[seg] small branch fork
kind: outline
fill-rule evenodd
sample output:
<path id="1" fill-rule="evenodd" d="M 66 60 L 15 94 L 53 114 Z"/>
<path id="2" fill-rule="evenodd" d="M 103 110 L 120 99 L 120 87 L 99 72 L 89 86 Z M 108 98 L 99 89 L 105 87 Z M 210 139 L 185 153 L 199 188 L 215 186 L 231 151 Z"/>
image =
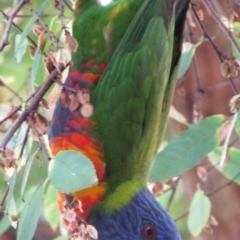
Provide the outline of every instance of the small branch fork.
<path id="1" fill-rule="evenodd" d="M 3 34 L 3 36 L 2 40 L 0 44 L 0 53 L 5 47 L 6 46 L 10 44 L 8 43 L 10 43 L 8 39 L 9 37 L 10 31 L 13 24 L 13 21 L 15 17 L 20 10 L 23 6 L 24 5 L 28 2 L 30 1 L 28 0 L 21 0 L 16 7 L 10 14 L 8 17 L 6 14 L 2 14 L 6 17 L 7 17 L 7 25 Z M 4 12 L 2 11 L 1 11 L 2 13 Z"/>
<path id="2" fill-rule="evenodd" d="M 202 32 L 204 37 L 208 40 L 219 59 L 220 62 L 223 63 L 225 59 L 225 57 L 221 50 L 219 49 L 212 39 L 201 20 L 198 15 L 197 11 L 198 7 L 196 4 L 192 3 L 191 5 L 191 9 L 196 21 L 198 24 Z M 213 18 L 217 23 L 218 25 L 226 35 L 232 44 L 235 46 L 239 53 L 240 53 L 240 48 L 233 36 L 231 31 L 223 24 L 217 13 L 214 9 L 212 3 L 208 0 L 202 0 L 208 11 Z M 207 197 L 213 196 L 215 194 L 221 191 L 234 183 L 236 179 L 240 177 L 240 172 L 239 172 L 231 179 L 227 181 L 223 184 L 214 189 L 206 194 Z M 238 94 L 238 91 L 236 87 L 233 82 L 233 78 L 228 78 L 228 82 L 231 86 L 233 90 L 234 94 Z M 189 212 L 190 211 L 186 211 L 185 213 L 175 219 L 175 221 L 178 221 L 188 216 Z M 229 1 L 227 0 L 228 5 L 229 7 Z M 190 29 L 189 24 L 188 25 L 188 29 Z M 227 84 L 227 83 L 224 83 L 224 85 Z M 190 35 L 192 34 L 190 31 Z M 214 169 L 216 168 L 211 168 Z"/>
<path id="3" fill-rule="evenodd" d="M 205 195 L 209 197 L 224 189 L 225 187 L 229 186 L 234 183 L 234 180 L 238 178 L 239 176 L 240 178 L 240 172 L 234 176 L 234 178 L 228 181 L 224 184 L 218 187 L 209 193 Z M 189 211 L 186 212 L 182 215 L 175 219 L 175 223 L 176 222 L 182 219 L 188 215 L 189 213 Z"/>
<path id="4" fill-rule="evenodd" d="M 197 6 L 196 4 L 192 3 L 191 6 L 192 11 L 199 26 L 203 33 L 203 35 L 209 42 L 212 46 L 218 57 L 221 63 L 223 63 L 225 59 L 224 55 L 223 54 L 218 48 L 208 33 L 198 15 L 196 10 Z M 235 40 L 230 32 L 224 25 L 220 20 L 216 22 L 224 29 L 224 31 L 230 40 L 232 42 L 239 52 L 240 54 L 240 49 Z M 215 16 L 215 20 L 217 18 L 216 15 L 215 11 L 214 11 L 212 5 L 207 1 L 209 0 L 203 0 L 207 5 L 209 8 L 209 12 Z M 234 94 L 238 94 L 238 91 L 234 83 L 232 78 L 228 78 L 228 80 L 233 90 Z M 221 23 L 221 24 L 218 22 L 220 21 Z M 214 12 L 214 14 L 212 13 Z M 212 6 L 209 6 L 210 5 Z"/>
<path id="5" fill-rule="evenodd" d="M 13 135 L 19 127 L 27 118 L 32 112 L 36 110 L 39 104 L 39 103 L 47 91 L 51 86 L 54 82 L 54 79 L 58 76 L 59 72 L 57 69 L 53 71 L 46 81 L 37 92 L 33 98 L 31 100 L 29 104 L 25 109 L 14 123 L 11 128 L 7 131 L 3 139 L 0 144 L 0 151 L 3 151 L 5 148 L 8 142 L 9 142 Z M 65 68 L 69 66 L 70 63 L 69 63 L 65 66 L 62 64 L 60 64 L 59 69 L 62 72 Z"/>

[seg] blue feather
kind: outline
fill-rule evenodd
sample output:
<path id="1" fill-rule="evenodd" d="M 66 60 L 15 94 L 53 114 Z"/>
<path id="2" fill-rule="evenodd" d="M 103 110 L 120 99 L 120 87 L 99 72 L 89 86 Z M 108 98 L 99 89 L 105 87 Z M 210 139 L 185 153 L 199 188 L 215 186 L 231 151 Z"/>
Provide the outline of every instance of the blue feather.
<path id="1" fill-rule="evenodd" d="M 94 225 L 98 232 L 98 240 L 166 240 L 181 240 L 180 234 L 174 222 L 163 207 L 159 204 L 146 187 L 133 198 L 131 202 L 112 214 L 106 214 L 101 211 L 93 211 L 89 217 L 88 222 Z M 151 227 L 155 232 L 152 237 L 148 237 L 144 236 L 144 231 L 147 227 Z"/>

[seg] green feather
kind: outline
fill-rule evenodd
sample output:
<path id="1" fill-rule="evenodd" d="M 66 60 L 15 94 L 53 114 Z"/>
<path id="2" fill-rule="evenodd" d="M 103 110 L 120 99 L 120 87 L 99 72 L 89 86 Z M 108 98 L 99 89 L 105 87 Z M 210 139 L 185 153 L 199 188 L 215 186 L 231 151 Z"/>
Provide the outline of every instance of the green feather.
<path id="1" fill-rule="evenodd" d="M 144 1 L 145 0 L 119 0 L 106 6 L 99 5 L 96 0 L 77 0 L 74 11 L 73 34 L 78 43 L 78 50 L 73 54 L 74 68 L 78 69 L 82 62 L 85 62 L 94 59 L 100 64 L 103 63 L 108 63 L 123 36 L 136 13 Z"/>
<path id="2" fill-rule="evenodd" d="M 109 185 L 118 187 L 126 181 L 130 181 L 133 179 L 139 179 L 147 181 L 151 167 L 159 148 L 160 143 L 164 134 L 168 113 L 176 83 L 176 74 L 178 70 L 178 62 L 181 50 L 181 46 L 183 35 L 183 29 L 186 9 L 189 1 L 182 2 L 176 8 L 177 13 L 175 18 L 175 1 L 148 0 L 143 6 L 126 33 L 106 71 L 108 77 L 103 76 L 100 83 L 92 94 L 92 100 L 95 107 L 93 118 L 97 123 L 96 127 L 99 133 L 99 138 L 103 142 L 107 171 Z M 111 196 L 114 191 L 114 187 L 110 187 L 107 194 Z M 179 13 L 183 10 L 183 14 Z"/>
<path id="3" fill-rule="evenodd" d="M 118 210 L 123 206 L 129 203 L 136 194 L 142 189 L 146 187 L 146 186 L 145 182 L 138 180 L 134 179 L 132 180 L 126 181 L 118 186 L 113 190 L 115 190 L 114 194 L 112 194 L 104 201 L 98 207 L 102 209 L 105 213 L 110 214 L 117 210 Z"/>
<path id="4" fill-rule="evenodd" d="M 96 119 L 97 124 L 96 128 L 99 133 L 99 138 L 103 142 L 108 178 L 110 183 L 123 182 L 134 178 L 138 179 L 147 180 L 148 175 L 162 136 L 161 132 L 161 112 L 164 95 L 170 74 L 172 57 L 174 29 L 175 21 L 173 13 L 174 5 L 174 1 L 169 1 L 169 5 L 164 1 L 154 0 L 150 0 L 145 3 L 137 16 L 129 28 L 124 38 L 120 44 L 107 70 L 100 83 L 92 94 L 92 101 L 95 108 L 93 119 Z"/>

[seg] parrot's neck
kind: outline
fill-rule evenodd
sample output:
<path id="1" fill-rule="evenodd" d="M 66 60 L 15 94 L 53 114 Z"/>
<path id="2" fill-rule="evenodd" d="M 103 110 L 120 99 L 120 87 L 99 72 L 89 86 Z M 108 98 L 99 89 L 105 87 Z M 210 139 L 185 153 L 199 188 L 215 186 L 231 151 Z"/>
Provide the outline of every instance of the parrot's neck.
<path id="1" fill-rule="evenodd" d="M 125 206 L 141 191 L 146 188 L 146 184 L 143 180 L 132 180 L 126 181 L 120 184 L 110 184 L 106 182 L 99 182 L 99 184 L 73 193 L 74 196 L 81 201 L 82 207 L 83 212 L 78 212 L 78 215 L 82 218 L 86 218 L 92 208 L 95 209 L 100 209 L 100 211 L 104 211 L 108 214 L 110 214 Z"/>
<path id="2" fill-rule="evenodd" d="M 101 209 L 99 210 L 110 214 L 126 205 L 130 202 L 131 202 L 135 195 L 139 193 L 141 190 L 146 188 L 146 183 L 142 180 L 137 179 L 133 179 L 133 180 L 126 181 L 122 183 L 118 184 L 110 184 L 109 182 L 108 187 L 106 193 L 105 192 L 102 202 L 96 207 Z"/>

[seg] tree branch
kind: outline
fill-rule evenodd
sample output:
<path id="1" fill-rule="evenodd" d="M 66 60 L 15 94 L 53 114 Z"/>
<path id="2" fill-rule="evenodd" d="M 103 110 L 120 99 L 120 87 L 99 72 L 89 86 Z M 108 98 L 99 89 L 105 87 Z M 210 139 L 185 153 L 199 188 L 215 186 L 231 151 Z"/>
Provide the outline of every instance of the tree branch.
<path id="1" fill-rule="evenodd" d="M 41 87 L 36 94 L 32 99 L 28 106 L 25 109 L 19 117 L 14 123 L 10 129 L 8 130 L 0 144 L 0 151 L 3 151 L 5 148 L 8 142 L 9 142 L 13 135 L 19 127 L 26 119 L 31 112 L 35 110 L 38 106 L 40 101 L 47 91 L 51 86 L 54 82 L 53 79 L 56 78 L 59 73 L 59 70 L 62 72 L 69 64 L 69 63 L 65 66 L 62 64 L 60 64 L 59 69 L 60 70 L 55 69 L 48 78 L 47 80 Z"/>
<path id="2" fill-rule="evenodd" d="M 203 2 L 207 9 L 210 15 L 211 15 L 221 28 L 228 38 L 233 44 L 235 46 L 239 53 L 240 53 L 240 48 L 237 42 L 233 36 L 231 32 L 224 24 L 219 17 L 219 16 L 215 10 L 214 9 L 212 5 L 209 1 L 210 0 L 203 0 Z"/>
<path id="3" fill-rule="evenodd" d="M 4 32 L 3 36 L 2 41 L 0 44 L 0 53 L 5 47 L 6 46 L 10 44 L 9 40 L 8 40 L 13 21 L 17 13 L 19 12 L 23 5 L 24 5 L 29 1 L 27 0 L 21 0 L 14 10 L 11 13 L 7 18 L 8 22 L 7 20 L 7 25 Z M 7 16 L 5 15 L 4 15 L 5 17 Z"/>
<path id="4" fill-rule="evenodd" d="M 223 63 L 225 59 L 225 58 L 222 53 L 218 48 L 211 38 L 204 26 L 199 18 L 199 17 L 196 11 L 196 6 L 194 3 L 190 6 L 192 7 L 192 11 L 199 26 L 202 31 L 205 38 L 208 39 L 209 43 L 211 44 L 219 59 L 221 63 Z M 228 78 L 228 80 L 233 90 L 234 94 L 238 94 L 238 91 L 234 83 L 232 78 Z M 240 53 L 240 49 L 238 46 L 239 51 Z M 205 1 L 207 0 L 202 0 Z M 231 41 L 231 38 L 230 39 Z M 235 42 L 235 39 L 234 40 Z"/>
<path id="5" fill-rule="evenodd" d="M 47 164 L 51 159 L 51 157 L 50 157 L 48 152 L 44 144 L 38 131 L 33 121 L 31 116 L 28 116 L 27 119 L 30 126 L 35 135 L 37 136 L 40 147 L 40 149 L 43 153 L 47 161 Z"/>
<path id="6" fill-rule="evenodd" d="M 12 24 L 16 29 L 22 33 L 23 31 L 20 27 L 13 22 L 12 23 Z M 37 44 L 28 36 L 30 35 L 27 35 L 27 39 L 33 44 L 33 46 L 37 48 Z M 7 17 L 8 19 L 8 15 L 0 9 L 0 11 L 6 19 Z"/>

